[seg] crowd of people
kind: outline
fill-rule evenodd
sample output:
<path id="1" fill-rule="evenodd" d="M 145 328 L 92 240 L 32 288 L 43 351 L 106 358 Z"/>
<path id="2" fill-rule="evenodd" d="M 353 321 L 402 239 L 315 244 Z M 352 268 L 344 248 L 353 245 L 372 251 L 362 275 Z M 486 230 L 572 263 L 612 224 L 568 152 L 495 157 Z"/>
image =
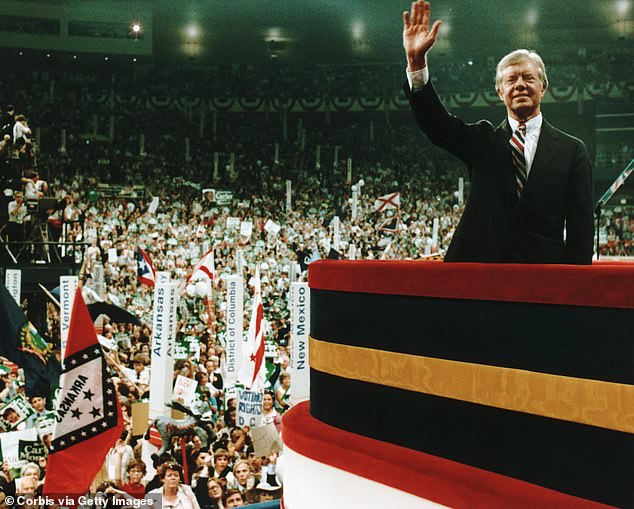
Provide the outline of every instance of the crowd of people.
<path id="1" fill-rule="evenodd" d="M 462 212 L 469 185 L 461 163 L 432 146 L 411 128 L 410 112 L 344 114 L 327 119 L 324 114 L 292 114 L 285 121 L 276 113 L 225 113 L 218 115 L 214 134 L 207 123 L 201 133 L 198 121 L 170 110 L 149 111 L 131 106 L 122 111 L 81 103 L 82 94 L 100 84 L 81 74 L 55 77 L 56 91 L 51 91 L 51 74 L 42 71 L 25 82 L 14 97 L 15 109 L 5 108 L 7 145 L 0 148 L 5 164 L 3 187 L 11 194 L 7 212 L 9 238 L 25 237 L 29 213 L 20 206 L 27 192 L 51 199 L 56 205 L 45 219 L 53 230 L 61 224 L 71 225 L 64 236 L 84 247 L 65 254 L 83 262 L 86 296 L 107 300 L 131 312 L 141 324 L 120 323 L 103 316 L 97 322 L 124 411 L 126 431 L 110 452 L 94 489 L 110 493 L 122 491 L 137 497 L 160 490 L 165 500 L 182 499 L 183 507 L 224 508 L 280 497 L 284 484 L 277 465 L 283 462 L 283 450 L 256 457 L 250 428 L 236 425 L 236 398 L 227 391 L 223 375 L 227 329 L 225 276 L 239 273 L 250 283 L 258 268 L 261 277 L 266 339 L 273 346 L 267 388 L 263 398 L 263 424 L 273 423 L 279 432 L 282 414 L 289 408 L 291 395 L 288 294 L 291 281 L 305 280 L 308 261 L 329 256 L 359 259 L 422 259 L 444 253 Z M 185 447 L 177 440 L 168 453 L 151 463 L 141 457 L 142 438 L 133 422 L 133 406 L 148 398 L 153 289 L 137 281 L 137 248 L 147 251 L 155 270 L 169 272 L 172 279 L 183 280 L 207 249 L 214 248 L 215 268 L 211 296 L 192 280 L 180 301 L 177 341 L 199 346 L 174 363 L 174 383 L 178 374 L 196 381 L 201 400 L 211 414 L 206 446 L 196 435 L 189 436 Z M 52 398 L 23 398 L 24 385 L 14 368 L 2 375 L 0 414 L 6 431 L 36 428 L 52 409 Z M 36 492 L 46 474 L 46 451 L 16 467 L 5 462 L 0 482 L 3 493 Z M 604 216 L 605 253 L 633 255 L 631 210 L 624 207 Z M 148 75 L 110 80 L 106 87 L 129 87 L 128 80 L 147 80 L 146 93 L 187 93 L 193 82 L 215 88 L 218 80 L 189 80 L 178 74 L 178 89 L 164 70 Z M 362 78 L 378 69 L 351 69 L 323 72 L 334 88 L 339 83 L 357 83 L 380 88 L 386 81 Z M 303 80 L 292 74 L 275 73 L 266 89 L 283 86 L 274 80 L 297 80 L 285 86 L 289 94 L 313 94 L 318 72 Z M 46 330 L 41 331 L 49 342 L 60 346 L 59 310 L 49 303 Z M 398 191 L 400 206 L 377 212 L 375 199 Z M 11 417 L 17 399 L 24 399 L 31 409 L 23 419 Z M 404 77 L 402 65 L 382 68 L 399 86 Z M 219 73 L 225 81 L 213 91 L 235 93 L 229 74 Z M 244 307 L 246 324 L 251 312 L 253 287 L 249 284 Z M 99 183 L 117 183 L 134 189 L 105 192 Z M 108 132 L 107 118 L 114 117 L 114 131 L 102 141 L 94 134 Z M 380 94 L 386 91 L 353 89 L 349 93 Z M 245 74 L 258 70 L 235 70 L 245 84 Z M 19 153 L 21 145 L 31 146 L 26 156 Z M 192 137 L 187 147 L 181 143 L 185 134 Z M 34 134 L 38 127 L 44 135 L 37 141 Z M 227 198 L 220 201 L 218 191 L 226 191 Z M 287 206 L 287 180 L 292 188 Z M 446 75 L 457 76 L 458 70 L 451 68 Z M 3 76 L 4 88 L 13 78 Z"/>

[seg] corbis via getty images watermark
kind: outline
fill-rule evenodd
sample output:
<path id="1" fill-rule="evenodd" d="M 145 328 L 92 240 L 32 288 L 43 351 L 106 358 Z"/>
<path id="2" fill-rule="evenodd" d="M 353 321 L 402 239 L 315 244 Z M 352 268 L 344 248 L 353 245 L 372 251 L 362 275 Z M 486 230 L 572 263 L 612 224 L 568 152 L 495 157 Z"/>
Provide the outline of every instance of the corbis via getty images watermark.
<path id="1" fill-rule="evenodd" d="M 161 507 L 159 498 L 147 498 L 139 499 L 128 496 L 118 496 L 112 497 L 99 494 L 69 495 L 46 495 L 16 494 L 15 496 L 7 495 L 3 503 L 7 506 L 43 507 L 62 508 L 67 507 L 71 508 L 84 507 L 97 507 L 103 509 L 115 507 L 130 507 L 134 508 L 149 507 Z"/>

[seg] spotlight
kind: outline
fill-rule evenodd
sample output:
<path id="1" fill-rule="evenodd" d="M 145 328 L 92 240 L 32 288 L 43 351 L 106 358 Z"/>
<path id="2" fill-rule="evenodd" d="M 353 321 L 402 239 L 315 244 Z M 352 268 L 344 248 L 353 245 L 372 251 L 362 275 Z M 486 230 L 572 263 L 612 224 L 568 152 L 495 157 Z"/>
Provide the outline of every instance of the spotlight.
<path id="1" fill-rule="evenodd" d="M 129 36 L 135 39 L 135 40 L 143 36 L 143 28 L 142 23 L 134 21 L 136 22 L 132 22 L 129 26 Z"/>

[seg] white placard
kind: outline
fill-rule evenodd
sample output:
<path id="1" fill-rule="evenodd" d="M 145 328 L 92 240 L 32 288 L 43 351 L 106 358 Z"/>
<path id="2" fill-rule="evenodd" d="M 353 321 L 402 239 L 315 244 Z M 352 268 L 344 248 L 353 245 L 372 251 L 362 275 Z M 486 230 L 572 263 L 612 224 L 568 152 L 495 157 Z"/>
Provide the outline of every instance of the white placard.
<path id="1" fill-rule="evenodd" d="M 239 396 L 236 417 L 236 424 L 240 427 L 249 426 L 253 428 L 261 425 L 262 411 L 263 392 L 259 391 L 253 391 L 243 390 L 239 392 Z"/>
<path id="2" fill-rule="evenodd" d="M 115 264 L 117 263 L 118 259 L 117 252 L 116 248 L 109 248 L 108 251 L 108 263 Z"/>
<path id="3" fill-rule="evenodd" d="M 310 392 L 309 365 L 308 361 L 310 324 L 310 291 L 307 282 L 296 282 L 291 284 L 289 297 L 290 301 L 290 310 L 291 328 L 290 332 L 291 354 L 290 370 L 292 387 L 291 396 L 291 403 L 295 404 L 309 399 Z"/>
<path id="4" fill-rule="evenodd" d="M 177 303 L 178 298 L 177 283 L 159 283 L 159 277 L 154 290 L 153 322 L 151 344 L 151 365 L 149 417 L 150 421 L 159 416 L 170 416 L 170 409 L 165 404 L 171 402 L 176 328 L 177 328 Z"/>
<path id="5" fill-rule="evenodd" d="M 264 230 L 273 235 L 277 235 L 277 234 L 280 230 L 280 225 L 279 225 L 270 219 L 267 219 L 267 220 L 264 226 Z"/>
<path id="6" fill-rule="evenodd" d="M 240 228 L 240 235 L 245 237 L 250 238 L 253 228 L 253 223 L 249 221 L 242 221 Z"/>
<path id="7" fill-rule="evenodd" d="M 0 444 L 3 460 L 8 462 L 11 467 L 17 469 L 22 467 L 28 461 L 19 459 L 19 445 L 20 441 L 32 442 L 38 440 L 38 437 L 36 428 L 29 428 L 24 430 L 2 433 L 0 433 Z"/>
<path id="8" fill-rule="evenodd" d="M 190 407 L 194 397 L 198 383 L 197 381 L 179 374 L 177 377 L 174 387 L 172 399 L 176 400 L 180 400 L 185 406 Z"/>
<path id="9" fill-rule="evenodd" d="M 78 287 L 78 276 L 60 276 L 60 322 L 61 344 L 61 351 L 64 355 L 68 338 L 71 317 L 75 295 Z M 62 359 L 66 356 L 62 355 Z"/>
<path id="10" fill-rule="evenodd" d="M 225 385 L 232 385 L 237 381 L 242 355 L 242 350 L 244 323 L 243 303 L 244 295 L 244 282 L 241 276 L 233 275 L 226 278 L 226 283 L 227 287 L 226 308 L 227 325 L 226 342 L 227 369 Z"/>
<path id="11" fill-rule="evenodd" d="M 432 236 L 432 249 L 437 249 L 438 245 L 439 224 L 439 220 L 437 217 L 433 219 Z"/>
<path id="12" fill-rule="evenodd" d="M 239 217 L 227 217 L 227 224 L 226 222 L 227 229 L 232 229 L 236 230 L 240 228 L 241 224 L 241 221 Z"/>
<path id="13" fill-rule="evenodd" d="M 5 285 L 7 289 L 18 305 L 20 304 L 21 292 L 21 269 L 7 269 L 5 273 Z"/>

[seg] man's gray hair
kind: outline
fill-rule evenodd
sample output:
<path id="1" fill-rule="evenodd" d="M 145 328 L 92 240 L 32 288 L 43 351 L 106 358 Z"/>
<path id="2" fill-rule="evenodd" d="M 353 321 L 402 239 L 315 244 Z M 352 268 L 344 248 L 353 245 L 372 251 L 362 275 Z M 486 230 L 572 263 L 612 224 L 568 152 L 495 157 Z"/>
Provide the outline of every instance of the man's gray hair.
<path id="1" fill-rule="evenodd" d="M 33 462 L 29 462 L 21 467 L 20 472 L 21 477 L 23 477 L 29 469 L 35 469 L 37 472 L 38 476 L 40 475 L 41 471 L 39 465 Z"/>
<path id="2" fill-rule="evenodd" d="M 503 70 L 510 66 L 528 61 L 534 63 L 537 67 L 539 76 L 545 88 L 548 88 L 548 80 L 545 66 L 543 60 L 536 52 L 523 49 L 518 49 L 506 55 L 498 62 L 496 72 L 496 89 L 500 89 L 502 74 Z"/>

